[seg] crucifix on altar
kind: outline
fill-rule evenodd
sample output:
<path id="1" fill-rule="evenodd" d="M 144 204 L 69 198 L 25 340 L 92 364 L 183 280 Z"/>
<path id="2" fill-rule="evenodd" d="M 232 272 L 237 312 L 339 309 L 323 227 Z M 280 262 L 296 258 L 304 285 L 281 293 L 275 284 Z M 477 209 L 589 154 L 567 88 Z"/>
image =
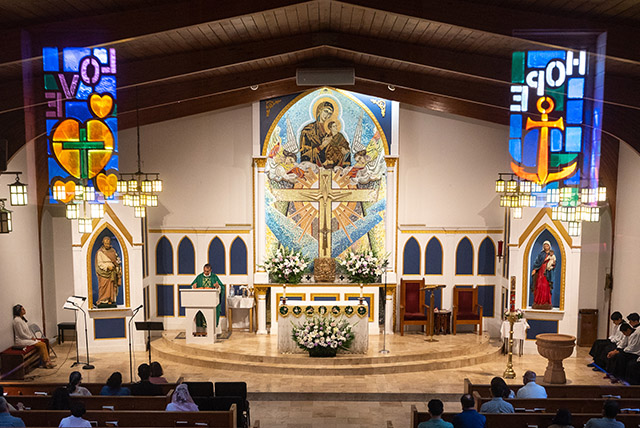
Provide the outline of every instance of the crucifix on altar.
<path id="1" fill-rule="evenodd" d="M 335 261 L 331 254 L 332 250 L 331 239 L 332 229 L 331 225 L 332 215 L 332 202 L 371 202 L 376 200 L 376 190 L 364 189 L 334 189 L 332 185 L 333 177 L 333 170 L 321 168 L 319 174 L 319 188 L 303 189 L 273 189 L 273 194 L 279 201 L 294 202 L 319 202 L 318 217 L 318 257 L 314 263 L 314 275 L 317 282 L 332 282 L 335 277 Z"/>

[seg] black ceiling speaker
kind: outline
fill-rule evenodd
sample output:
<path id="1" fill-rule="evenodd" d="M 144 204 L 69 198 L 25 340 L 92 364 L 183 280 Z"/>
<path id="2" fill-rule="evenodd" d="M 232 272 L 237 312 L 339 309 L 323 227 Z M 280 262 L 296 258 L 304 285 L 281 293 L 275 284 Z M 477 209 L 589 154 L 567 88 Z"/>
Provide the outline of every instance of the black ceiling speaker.
<path id="1" fill-rule="evenodd" d="M 308 68 L 304 69 L 296 69 L 296 84 L 299 86 L 326 86 L 355 85 L 355 70 L 352 68 Z"/>

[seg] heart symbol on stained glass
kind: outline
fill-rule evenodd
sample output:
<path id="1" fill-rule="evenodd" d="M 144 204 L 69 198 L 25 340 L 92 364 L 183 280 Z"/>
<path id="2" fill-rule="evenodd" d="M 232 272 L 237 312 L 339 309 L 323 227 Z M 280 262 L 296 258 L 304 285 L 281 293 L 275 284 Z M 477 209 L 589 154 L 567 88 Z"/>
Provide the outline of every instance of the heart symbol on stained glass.
<path id="1" fill-rule="evenodd" d="M 54 184 L 54 188 L 64 187 L 65 191 L 65 197 L 62 199 L 58 199 L 62 202 L 67 203 L 71 201 L 75 196 L 75 186 L 76 188 L 75 182 L 71 181 L 67 182 L 66 183 L 58 180 Z"/>
<path id="2" fill-rule="evenodd" d="M 93 119 L 86 122 L 86 126 L 82 127 L 80 122 L 75 119 L 66 119 L 57 126 L 51 137 L 53 151 L 60 165 L 71 175 L 77 178 L 85 178 L 90 179 L 96 176 L 108 163 L 114 150 L 114 137 L 108 126 L 102 121 Z"/>
<path id="3" fill-rule="evenodd" d="M 109 94 L 101 95 L 95 93 L 90 96 L 89 102 L 91 110 L 101 119 L 107 116 L 111 111 L 113 107 L 113 99 Z"/>
<path id="4" fill-rule="evenodd" d="M 109 197 L 114 194 L 117 188 L 117 176 L 114 174 L 106 175 L 103 173 L 99 173 L 96 178 L 97 188 L 103 193 L 105 197 Z"/>

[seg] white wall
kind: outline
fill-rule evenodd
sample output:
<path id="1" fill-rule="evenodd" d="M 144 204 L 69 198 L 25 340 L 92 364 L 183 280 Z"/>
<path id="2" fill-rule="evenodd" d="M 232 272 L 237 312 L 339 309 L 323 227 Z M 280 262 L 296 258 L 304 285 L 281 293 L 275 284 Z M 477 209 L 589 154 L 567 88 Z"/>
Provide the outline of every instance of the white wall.
<path id="1" fill-rule="evenodd" d="M 494 190 L 494 184 L 498 172 L 509 171 L 508 134 L 507 127 L 407 106 L 401 104 L 399 122 L 399 207 L 398 212 L 399 224 L 424 224 L 430 227 L 503 227 L 503 209 Z"/>
<path id="2" fill-rule="evenodd" d="M 42 326 L 42 311 L 40 285 L 40 267 L 38 237 L 37 212 L 35 201 L 35 176 L 32 170 L 27 170 L 27 157 L 32 158 L 32 147 L 25 146 L 9 161 L 8 171 L 22 171 L 21 181 L 28 184 L 29 198 L 29 205 L 22 207 L 12 207 L 7 200 L 7 208 L 13 211 L 13 232 L 8 234 L 0 234 L 0 290 L 1 294 L 0 303 L 0 351 L 13 344 L 12 316 L 12 306 L 18 303 L 22 304 L 27 310 L 26 318 L 31 322 L 35 322 Z M 3 175 L 0 178 L 0 198 L 8 198 L 9 189 L 7 185 L 15 181 L 15 176 Z"/>
<path id="3" fill-rule="evenodd" d="M 640 287 L 638 283 L 640 276 L 640 265 L 638 258 L 640 251 L 640 223 L 637 216 L 640 211 L 640 155 L 626 143 L 621 142 L 619 150 L 616 217 L 615 222 L 615 245 L 613 267 L 612 311 L 620 311 L 625 317 L 632 312 L 640 312 Z"/>
<path id="4" fill-rule="evenodd" d="M 218 227 L 227 224 L 252 223 L 252 110 L 250 104 L 237 107 L 201 114 L 141 127 L 141 156 L 143 163 L 142 170 L 146 172 L 160 172 L 165 185 L 163 193 L 159 197 L 159 206 L 148 210 L 149 228 L 168 227 L 191 227 L 195 228 Z M 121 157 L 120 172 L 136 171 L 136 128 L 119 132 L 119 146 Z"/>

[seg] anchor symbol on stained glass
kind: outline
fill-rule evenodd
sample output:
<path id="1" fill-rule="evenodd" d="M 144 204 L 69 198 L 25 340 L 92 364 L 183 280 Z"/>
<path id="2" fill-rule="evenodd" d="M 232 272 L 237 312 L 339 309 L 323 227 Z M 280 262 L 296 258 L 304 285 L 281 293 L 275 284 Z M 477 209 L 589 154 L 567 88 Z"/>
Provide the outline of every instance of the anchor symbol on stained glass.
<path id="1" fill-rule="evenodd" d="M 528 131 L 532 129 L 539 129 L 537 168 L 537 172 L 528 172 L 526 168 L 511 161 L 511 166 L 514 173 L 520 177 L 543 186 L 547 183 L 564 179 L 573 175 L 577 167 L 577 160 L 566 166 L 561 166 L 559 170 L 550 172 L 549 157 L 549 130 L 553 128 L 564 131 L 565 127 L 562 117 L 553 121 L 549 121 L 549 113 L 553 111 L 555 104 L 552 98 L 548 97 L 540 97 L 536 104 L 538 110 L 541 114 L 541 120 L 537 121 L 527 118 L 525 129 Z M 546 109 L 544 106 L 545 102 L 547 105 Z"/>
<path id="2" fill-rule="evenodd" d="M 90 179 L 96 176 L 108 163 L 114 150 L 114 136 L 109 128 L 101 119 L 105 118 L 113 109 L 113 100 L 109 94 L 101 95 L 93 93 L 89 99 L 90 110 L 100 119 L 90 119 L 84 125 L 76 119 L 66 119 L 57 126 L 52 136 L 52 149 L 61 166 L 74 177 L 82 179 Z"/>

